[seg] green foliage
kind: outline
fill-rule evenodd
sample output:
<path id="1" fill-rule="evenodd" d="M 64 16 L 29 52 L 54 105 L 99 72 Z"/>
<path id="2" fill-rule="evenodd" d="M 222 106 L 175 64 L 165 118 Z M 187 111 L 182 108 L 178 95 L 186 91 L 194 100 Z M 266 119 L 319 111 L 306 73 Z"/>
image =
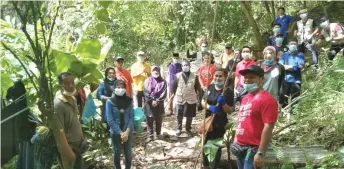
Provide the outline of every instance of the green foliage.
<path id="1" fill-rule="evenodd" d="M 107 8 L 111 5 L 112 1 L 98 1 L 98 5 L 99 4 L 106 9 Z"/>
<path id="2" fill-rule="evenodd" d="M 210 163 L 211 162 L 215 159 L 215 157 L 217 152 L 219 148 L 222 144 L 223 142 L 223 138 L 217 138 L 219 139 L 209 140 L 208 140 L 206 144 L 204 146 L 204 152 L 207 157 Z"/>
<path id="3" fill-rule="evenodd" d="M 107 10 L 105 9 L 101 9 L 97 11 L 96 10 L 96 15 L 98 19 L 102 21 L 107 22 L 109 21 L 109 14 Z"/>
<path id="4" fill-rule="evenodd" d="M 103 23 L 98 23 L 95 27 L 98 32 L 98 33 L 103 34 L 105 33 L 106 29 L 106 25 Z"/>

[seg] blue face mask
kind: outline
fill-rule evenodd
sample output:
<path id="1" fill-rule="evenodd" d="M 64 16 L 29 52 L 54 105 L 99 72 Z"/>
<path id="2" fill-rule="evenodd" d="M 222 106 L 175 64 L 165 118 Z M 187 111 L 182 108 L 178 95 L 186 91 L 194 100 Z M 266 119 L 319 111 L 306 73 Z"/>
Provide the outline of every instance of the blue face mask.
<path id="1" fill-rule="evenodd" d="M 249 92 L 259 88 L 257 84 L 258 83 L 254 83 L 252 84 L 244 84 L 244 86 L 243 86 L 245 90 Z"/>
<path id="2" fill-rule="evenodd" d="M 272 60 L 264 60 L 264 65 L 270 66 L 274 64 L 274 61 Z"/>
<path id="3" fill-rule="evenodd" d="M 289 45 L 289 50 L 290 52 L 294 52 L 297 51 L 297 46 L 295 45 Z"/>
<path id="4" fill-rule="evenodd" d="M 224 82 L 222 81 L 223 82 L 218 82 L 214 80 L 213 83 L 215 86 L 224 86 Z"/>
<path id="5" fill-rule="evenodd" d="M 278 43 L 282 43 L 283 42 L 283 38 L 278 37 L 278 38 L 275 39 L 275 42 Z"/>
<path id="6" fill-rule="evenodd" d="M 281 31 L 281 29 L 279 28 L 275 28 L 272 30 L 276 33 L 280 33 Z"/>

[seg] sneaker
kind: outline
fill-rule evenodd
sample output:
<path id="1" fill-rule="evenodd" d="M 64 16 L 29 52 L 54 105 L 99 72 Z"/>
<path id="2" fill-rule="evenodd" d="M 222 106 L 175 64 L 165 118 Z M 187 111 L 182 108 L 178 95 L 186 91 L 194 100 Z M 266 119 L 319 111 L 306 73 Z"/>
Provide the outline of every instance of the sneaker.
<path id="1" fill-rule="evenodd" d="M 176 132 L 176 136 L 178 136 L 178 138 L 181 134 L 181 130 L 177 130 Z"/>

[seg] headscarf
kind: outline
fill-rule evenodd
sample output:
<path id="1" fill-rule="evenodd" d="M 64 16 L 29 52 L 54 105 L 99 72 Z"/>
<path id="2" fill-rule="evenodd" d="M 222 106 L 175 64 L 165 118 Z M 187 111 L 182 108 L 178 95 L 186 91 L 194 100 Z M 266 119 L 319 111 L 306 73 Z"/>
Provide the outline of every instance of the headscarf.
<path id="1" fill-rule="evenodd" d="M 161 77 L 160 68 L 159 66 L 155 65 L 154 64 L 151 68 L 151 75 L 152 73 L 156 68 L 160 75 L 158 78 L 155 78 L 151 76 L 147 79 L 147 84 L 145 84 L 145 88 L 149 94 L 151 98 L 158 98 L 165 92 L 167 85 L 165 80 Z"/>
<path id="2" fill-rule="evenodd" d="M 115 95 L 115 91 L 114 90 L 110 99 L 112 103 L 116 105 L 120 110 L 123 109 L 127 109 L 130 105 L 132 102 L 132 98 L 128 96 L 127 95 L 126 93 L 122 96 Z M 115 83 L 115 87 L 119 84 L 123 84 L 125 88 L 126 86 L 126 84 L 121 80 L 117 80 Z"/>

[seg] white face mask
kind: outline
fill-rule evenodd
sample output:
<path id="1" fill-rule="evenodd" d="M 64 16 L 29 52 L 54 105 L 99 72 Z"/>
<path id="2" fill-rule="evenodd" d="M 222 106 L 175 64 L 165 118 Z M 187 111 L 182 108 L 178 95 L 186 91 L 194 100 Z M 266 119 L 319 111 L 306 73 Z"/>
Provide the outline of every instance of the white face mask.
<path id="1" fill-rule="evenodd" d="M 75 88 L 73 92 L 69 92 L 64 89 L 63 90 L 62 94 L 68 96 L 69 96 L 71 97 L 75 95 L 77 91 L 76 90 Z"/>
<path id="2" fill-rule="evenodd" d="M 250 58 L 250 53 L 243 52 L 242 55 L 243 58 L 246 59 Z"/>
<path id="3" fill-rule="evenodd" d="M 189 72 L 190 70 L 190 66 L 183 66 L 182 68 L 183 72 Z"/>
<path id="4" fill-rule="evenodd" d="M 126 92 L 126 89 L 122 88 L 115 88 L 114 93 L 115 91 L 115 95 L 119 96 L 123 96 Z"/>
<path id="5" fill-rule="evenodd" d="M 154 78 L 158 78 L 160 75 L 157 73 L 152 73 L 152 77 Z"/>
<path id="6" fill-rule="evenodd" d="M 207 47 L 201 47 L 201 51 L 204 52 L 208 51 L 207 50 Z"/>
<path id="7" fill-rule="evenodd" d="M 173 63 L 178 63 L 178 59 L 173 59 Z"/>

